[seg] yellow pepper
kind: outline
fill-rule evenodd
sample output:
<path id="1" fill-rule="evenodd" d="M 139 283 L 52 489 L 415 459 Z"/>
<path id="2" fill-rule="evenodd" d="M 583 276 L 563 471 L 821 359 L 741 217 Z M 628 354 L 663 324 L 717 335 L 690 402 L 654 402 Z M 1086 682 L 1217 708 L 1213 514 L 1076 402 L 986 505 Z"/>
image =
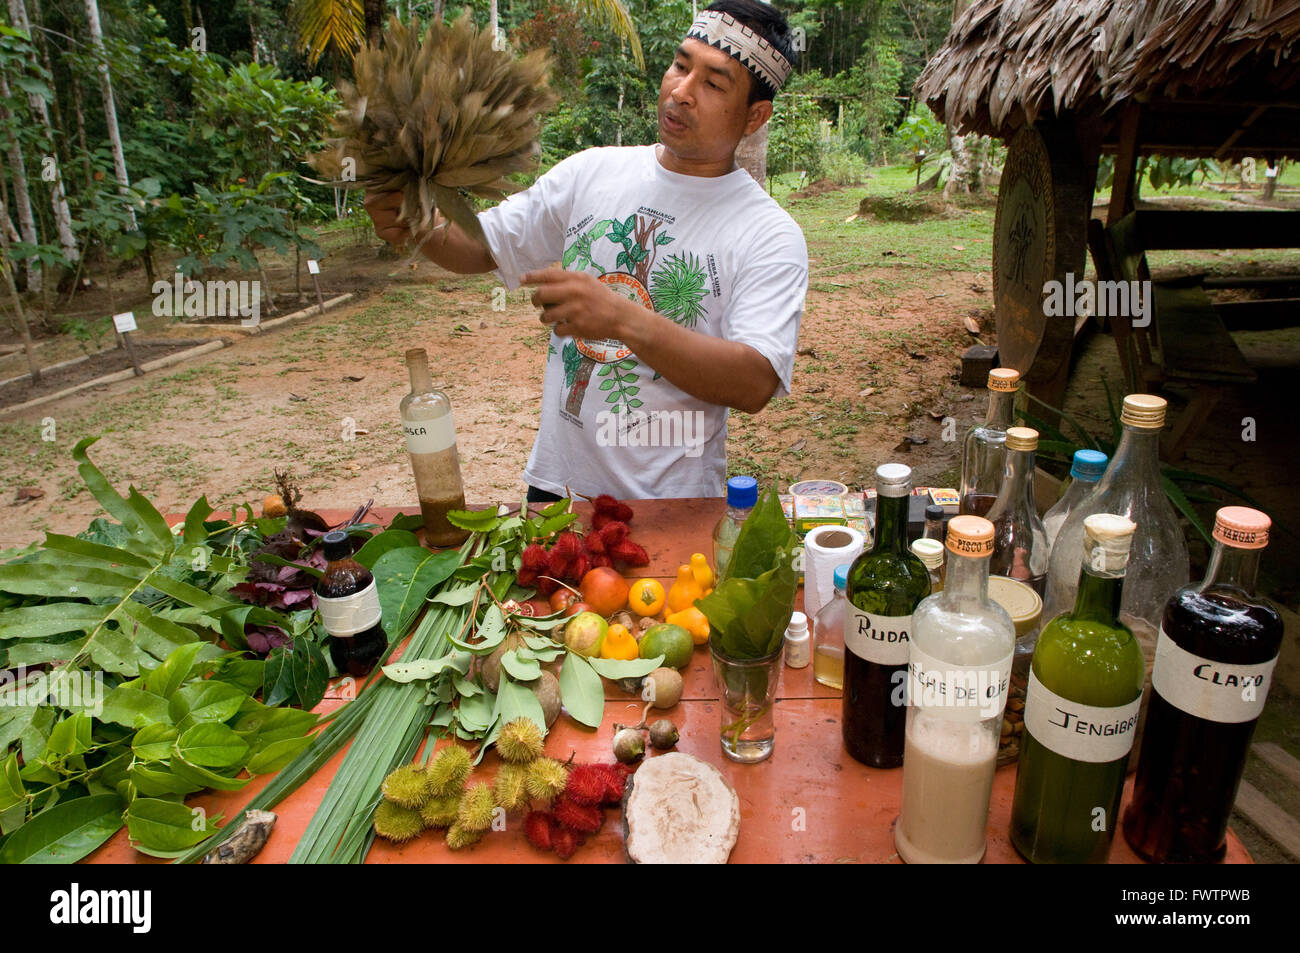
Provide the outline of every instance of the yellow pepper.
<path id="1" fill-rule="evenodd" d="M 707 561 L 706 556 L 702 553 L 694 553 L 691 557 L 690 563 L 695 581 L 702 591 L 702 595 L 706 596 L 711 593 L 715 584 L 715 576 Z"/>
<path id="2" fill-rule="evenodd" d="M 700 609 L 692 606 L 681 611 L 667 615 L 664 622 L 681 626 L 691 633 L 695 645 L 705 644 L 709 638 L 710 629 L 708 619 Z"/>
<path id="3" fill-rule="evenodd" d="M 702 598 L 704 594 L 702 588 L 696 580 L 690 565 L 684 564 L 679 567 L 677 578 L 667 593 L 666 610 L 669 613 L 679 612 L 692 606 L 697 598 Z"/>
<path id="4" fill-rule="evenodd" d="M 666 597 L 665 591 L 661 583 L 654 579 L 638 579 L 629 590 L 628 607 L 639 616 L 647 617 L 657 615 L 664 605 Z"/>
<path id="5" fill-rule="evenodd" d="M 633 660 L 639 658 L 639 648 L 636 640 L 625 626 L 617 623 L 609 626 L 600 651 L 600 657 L 605 659 L 626 660 Z"/>

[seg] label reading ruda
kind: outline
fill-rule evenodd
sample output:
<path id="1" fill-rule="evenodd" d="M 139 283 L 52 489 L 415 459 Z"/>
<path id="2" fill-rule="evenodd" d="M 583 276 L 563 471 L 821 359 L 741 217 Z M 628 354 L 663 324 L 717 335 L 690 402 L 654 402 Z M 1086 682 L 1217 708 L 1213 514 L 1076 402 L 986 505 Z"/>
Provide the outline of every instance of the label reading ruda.
<path id="1" fill-rule="evenodd" d="M 427 454 L 440 452 L 453 446 L 456 442 L 452 414 L 448 413 L 442 417 L 432 420 L 402 420 L 402 426 L 408 450 L 411 454 Z"/>
<path id="2" fill-rule="evenodd" d="M 908 662 L 912 616 L 887 616 L 870 614 L 850 604 L 845 620 L 845 644 L 848 650 L 867 662 L 889 666 L 905 666 Z"/>
<path id="3" fill-rule="evenodd" d="M 1152 676 L 1152 687 L 1161 697 L 1180 710 L 1195 717 L 1221 723 L 1241 723 L 1256 720 L 1263 710 L 1277 657 L 1259 664 L 1241 664 L 1213 661 L 1188 652 L 1179 646 L 1165 632 L 1162 626 L 1158 640 Z"/>
<path id="4" fill-rule="evenodd" d="M 910 650 L 907 703 L 912 706 L 943 710 L 945 717 L 961 721 L 978 721 L 1001 716 L 1008 698 L 1013 652 L 991 664 L 981 665 L 966 665 L 950 664 L 931 655 L 913 644 Z"/>
<path id="5" fill-rule="evenodd" d="M 318 596 L 317 600 L 322 626 L 331 637 L 347 637 L 369 629 L 381 620 L 382 615 L 376 582 L 372 579 L 361 591 L 347 596 L 334 598 Z"/>
<path id="6" fill-rule="evenodd" d="M 1031 668 L 1025 702 L 1025 729 L 1042 745 L 1061 756 L 1077 761 L 1093 763 L 1109 763 L 1123 758 L 1130 752 L 1141 702 L 1141 694 L 1126 705 L 1111 707 L 1092 706 L 1071 701 L 1046 688 Z"/>

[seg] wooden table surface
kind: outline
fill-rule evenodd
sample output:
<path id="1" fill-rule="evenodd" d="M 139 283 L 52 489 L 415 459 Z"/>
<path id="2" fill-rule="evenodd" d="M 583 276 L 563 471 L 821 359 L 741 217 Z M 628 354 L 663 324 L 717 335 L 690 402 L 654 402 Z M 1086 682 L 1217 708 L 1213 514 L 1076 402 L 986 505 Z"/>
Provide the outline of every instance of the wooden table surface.
<path id="1" fill-rule="evenodd" d="M 782 667 L 776 710 L 775 750 L 769 760 L 753 765 L 736 764 L 725 757 L 720 746 L 721 714 L 708 646 L 700 646 L 684 671 L 685 691 L 677 707 L 657 714 L 673 719 L 680 731 L 678 748 L 716 766 L 739 795 L 743 821 L 730 861 L 745 863 L 835 862 L 900 863 L 892 839 L 899 808 L 903 769 L 879 770 L 860 765 L 843 748 L 840 731 L 841 694 L 814 681 L 811 666 L 801 669 Z M 724 509 L 723 499 L 629 501 L 635 512 L 630 537 L 646 548 L 652 563 L 635 574 L 659 579 L 667 589 L 692 552 L 705 552 L 712 563 L 711 532 Z M 554 854 L 537 852 L 524 840 L 521 815 L 509 815 L 506 831 L 489 832 L 477 846 L 458 852 L 448 850 L 438 832 L 429 832 L 401 847 L 377 838 L 367 863 L 487 862 L 492 863 L 559 862 Z M 562 713 L 547 736 L 546 754 L 563 760 L 574 754 L 577 761 L 612 761 L 612 724 L 636 722 L 642 705 L 606 679 L 605 718 L 599 730 L 586 729 Z M 346 752 L 340 752 L 316 775 L 273 809 L 280 819 L 256 863 L 286 862 Z M 1022 863 L 1009 841 L 1008 831 L 1016 768 L 1012 765 L 997 770 L 991 799 L 986 862 Z M 621 813 L 607 808 L 605 826 L 573 855 L 574 862 L 620 862 L 624 860 Z M 193 796 L 187 803 L 231 820 L 272 775 L 255 779 L 239 792 L 215 792 Z M 130 849 L 125 828 L 88 859 L 100 863 L 149 863 L 158 861 Z M 1118 833 L 1111 852 L 1110 863 L 1141 863 Z M 1226 863 L 1250 863 L 1250 857 L 1230 830 Z M 475 773 L 474 780 L 489 780 L 501 762 L 491 751 Z M 373 510 L 370 520 L 386 524 L 399 508 Z M 331 524 L 347 518 L 351 511 L 319 510 Z M 329 694 L 316 711 L 326 712 L 342 704 L 342 699 Z M 576 507 L 586 523 L 591 506 L 580 501 Z M 1127 805 L 1132 785 L 1131 775 L 1123 799 Z"/>

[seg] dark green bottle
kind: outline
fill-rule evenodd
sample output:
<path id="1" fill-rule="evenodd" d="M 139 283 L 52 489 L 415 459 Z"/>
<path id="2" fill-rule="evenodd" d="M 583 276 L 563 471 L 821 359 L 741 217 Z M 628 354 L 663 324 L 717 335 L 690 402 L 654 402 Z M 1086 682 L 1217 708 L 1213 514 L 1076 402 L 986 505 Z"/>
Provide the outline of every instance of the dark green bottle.
<path id="1" fill-rule="evenodd" d="M 1096 513 L 1086 519 L 1083 561 L 1074 609 L 1053 619 L 1038 637 L 1033 656 L 1026 699 L 1024 739 L 1017 774 L 1011 821 L 1011 843 L 1027 860 L 1037 863 L 1105 863 L 1110 852 L 1145 678 L 1145 660 L 1134 634 L 1118 618 L 1124 579 L 1135 524 L 1125 517 Z"/>
<path id="2" fill-rule="evenodd" d="M 884 464 L 876 469 L 876 518 L 873 547 L 854 560 L 847 576 L 842 730 L 845 747 L 856 760 L 874 767 L 889 768 L 902 765 L 906 722 L 905 685 L 909 658 L 912 611 L 931 592 L 928 568 L 908 549 L 907 529 L 912 470 L 902 464 Z"/>

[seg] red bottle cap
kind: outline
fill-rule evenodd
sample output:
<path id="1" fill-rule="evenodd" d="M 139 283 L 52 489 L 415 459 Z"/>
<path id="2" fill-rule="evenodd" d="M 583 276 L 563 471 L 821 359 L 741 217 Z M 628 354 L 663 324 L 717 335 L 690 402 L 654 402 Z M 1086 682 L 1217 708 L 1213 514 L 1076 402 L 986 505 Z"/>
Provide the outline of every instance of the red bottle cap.
<path id="1" fill-rule="evenodd" d="M 1267 547 L 1271 520 L 1267 515 L 1253 508 L 1238 506 L 1230 506 L 1218 509 L 1212 536 L 1216 541 L 1235 548 L 1253 550 Z"/>

